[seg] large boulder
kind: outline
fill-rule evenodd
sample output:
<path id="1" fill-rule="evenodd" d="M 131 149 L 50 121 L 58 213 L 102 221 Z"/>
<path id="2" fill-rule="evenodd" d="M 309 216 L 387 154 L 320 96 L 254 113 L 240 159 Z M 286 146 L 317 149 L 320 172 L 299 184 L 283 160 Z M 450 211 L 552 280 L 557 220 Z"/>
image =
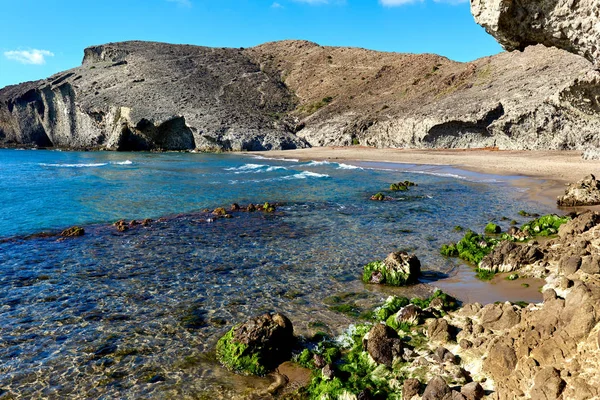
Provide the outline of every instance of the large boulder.
<path id="1" fill-rule="evenodd" d="M 537 246 L 529 246 L 519 245 L 509 241 L 503 241 L 494 248 L 494 250 L 483 258 L 479 266 L 480 269 L 496 272 L 509 272 L 517 270 L 524 266 L 530 265 L 542 259 L 544 255 Z"/>
<path id="2" fill-rule="evenodd" d="M 289 360 L 294 342 L 293 327 L 291 321 L 283 315 L 278 313 L 274 314 L 267 313 L 260 316 L 253 318 L 242 324 L 234 327 L 218 341 L 216 349 L 217 358 L 223 365 L 237 373 L 255 375 L 263 375 L 272 370 L 284 361 Z"/>
<path id="3" fill-rule="evenodd" d="M 403 345 L 401 340 L 395 330 L 386 325 L 380 324 L 376 324 L 369 332 L 363 343 L 366 350 L 373 359 L 379 364 L 383 364 L 391 368 L 394 360 L 402 355 Z"/>
<path id="4" fill-rule="evenodd" d="M 595 66 L 600 67 L 600 9 L 596 0 L 529 0 L 525 1 L 505 0 L 471 0 L 471 11 L 475 18 L 476 22 L 484 27 L 488 33 L 495 37 L 507 51 L 522 50 L 529 45 L 542 44 L 550 47 L 554 46 L 582 56 L 593 62 Z"/>
<path id="5" fill-rule="evenodd" d="M 421 264 L 418 258 L 414 255 L 410 255 L 405 252 L 395 252 L 388 255 L 386 259 L 382 261 L 376 261 L 365 265 L 363 273 L 363 281 L 367 283 L 384 284 L 396 286 L 400 286 L 417 283 L 421 270 Z"/>
<path id="6" fill-rule="evenodd" d="M 600 204 L 600 182 L 596 180 L 594 175 L 590 174 L 590 175 L 577 182 L 570 184 L 566 190 L 564 195 L 558 197 L 557 202 L 558 206 L 584 206 Z"/>

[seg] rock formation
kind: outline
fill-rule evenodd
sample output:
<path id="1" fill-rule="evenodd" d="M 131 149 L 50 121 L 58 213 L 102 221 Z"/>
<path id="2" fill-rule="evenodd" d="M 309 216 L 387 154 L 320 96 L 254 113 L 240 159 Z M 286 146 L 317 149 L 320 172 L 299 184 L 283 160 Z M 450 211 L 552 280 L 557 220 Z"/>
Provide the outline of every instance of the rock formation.
<path id="1" fill-rule="evenodd" d="M 600 204 L 600 182 L 597 181 L 594 175 L 590 175 L 577 182 L 570 184 L 566 190 L 564 195 L 558 197 L 557 202 L 558 206 L 564 206 L 568 207 L 573 206 L 587 206 Z"/>
<path id="2" fill-rule="evenodd" d="M 540 44 L 556 47 L 580 55 L 593 62 L 600 69 L 600 4 L 595 0 L 471 0 L 471 9 L 476 21 L 498 40 L 503 47 L 508 50 L 522 50 L 529 45 Z"/>
<path id="3" fill-rule="evenodd" d="M 116 150 L 198 150 L 215 151 L 284 149 L 311 146 L 361 144 L 375 147 L 460 148 L 495 146 L 504 149 L 577 149 L 600 148 L 600 102 L 600 74 L 585 60 L 560 50 L 540 46 L 527 48 L 523 53 L 505 53 L 467 63 L 456 63 L 440 56 L 386 53 L 353 48 L 327 47 L 304 41 L 271 42 L 251 49 L 223 49 L 145 42 L 112 43 L 88 48 L 81 66 L 40 81 L 0 88 L 0 146 L 24 146 L 109 149 Z"/>

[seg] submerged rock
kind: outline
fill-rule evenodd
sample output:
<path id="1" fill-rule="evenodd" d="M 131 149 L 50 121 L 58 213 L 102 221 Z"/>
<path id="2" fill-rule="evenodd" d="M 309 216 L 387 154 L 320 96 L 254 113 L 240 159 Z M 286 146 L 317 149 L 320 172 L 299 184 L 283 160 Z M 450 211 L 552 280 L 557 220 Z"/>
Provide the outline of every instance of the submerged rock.
<path id="1" fill-rule="evenodd" d="M 278 366 L 281 362 L 289 360 L 295 340 L 291 321 L 280 313 L 272 314 L 267 313 L 251 319 L 244 323 L 233 328 L 218 341 L 216 349 L 217 359 L 225 366 L 235 372 L 243 374 L 264 375 Z"/>
<path id="2" fill-rule="evenodd" d="M 86 233 L 85 232 L 84 228 L 77 226 L 76 226 L 66 229 L 61 232 L 60 236 L 65 237 L 77 237 L 82 236 Z"/>
<path id="3" fill-rule="evenodd" d="M 557 202 L 558 206 L 563 206 L 567 207 L 574 206 L 587 206 L 600 204 L 600 182 L 596 180 L 594 175 L 590 174 L 590 175 L 575 183 L 570 184 L 566 190 L 564 195 L 558 197 Z"/>
<path id="4" fill-rule="evenodd" d="M 366 265 L 363 272 L 363 280 L 365 283 L 384 284 L 396 286 L 402 286 L 417 283 L 421 265 L 419 259 L 414 255 L 410 255 L 405 252 L 395 252 L 389 254 L 385 260 L 372 262 Z"/>

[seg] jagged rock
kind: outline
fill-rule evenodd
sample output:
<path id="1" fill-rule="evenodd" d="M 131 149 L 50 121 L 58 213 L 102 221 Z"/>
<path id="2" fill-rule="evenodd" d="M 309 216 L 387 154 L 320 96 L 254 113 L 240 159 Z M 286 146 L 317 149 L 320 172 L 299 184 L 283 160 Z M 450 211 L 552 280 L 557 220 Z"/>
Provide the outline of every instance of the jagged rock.
<path id="1" fill-rule="evenodd" d="M 580 256 L 567 254 L 561 258 L 559 266 L 561 274 L 568 276 L 576 272 L 580 267 L 582 262 L 582 258 Z"/>
<path id="2" fill-rule="evenodd" d="M 447 362 L 453 364 L 456 362 L 456 358 L 454 354 L 452 354 L 449 350 L 444 347 L 440 346 L 435 350 L 433 358 L 437 361 L 441 363 L 445 363 Z"/>
<path id="3" fill-rule="evenodd" d="M 543 368 L 539 373 L 537 373 L 534 379 L 534 385 L 530 392 L 533 399 L 545 399 L 549 400 L 558 399 L 562 393 L 567 383 L 561 378 L 559 371 L 552 367 Z"/>
<path id="4" fill-rule="evenodd" d="M 469 349 L 473 347 L 473 343 L 469 340 L 465 339 L 461 339 L 463 340 L 460 340 L 459 345 L 461 348 L 466 350 Z"/>
<path id="5" fill-rule="evenodd" d="M 478 400 L 482 399 L 485 393 L 483 387 L 477 382 L 472 382 L 465 385 L 461 388 L 461 394 L 468 400 Z"/>
<path id="6" fill-rule="evenodd" d="M 543 292 L 543 301 L 546 302 L 551 301 L 557 299 L 557 294 L 555 290 L 553 289 L 548 289 Z"/>
<path id="7" fill-rule="evenodd" d="M 515 351 L 511 345 L 507 344 L 505 340 L 501 339 L 495 342 L 490 348 L 488 356 L 484 361 L 483 366 L 484 371 L 495 377 L 502 378 L 509 376 L 514 373 L 514 369 L 516 366 L 518 360 Z"/>
<path id="8" fill-rule="evenodd" d="M 481 261 L 479 268 L 495 272 L 511 272 L 519 269 L 526 265 L 529 265 L 542 259 L 544 255 L 540 249 L 535 245 L 518 245 L 512 242 L 505 240 L 499 244 L 487 255 Z"/>
<path id="9" fill-rule="evenodd" d="M 477 23 L 483 26 L 489 34 L 495 37 L 507 51 L 522 50 L 526 47 L 535 44 L 540 44 L 557 47 L 582 56 L 594 63 L 600 69 L 600 29 L 597 24 L 600 19 L 600 10 L 595 0 L 581 0 L 577 1 L 567 0 L 531 0 L 523 1 L 501 0 L 471 0 L 471 10 Z"/>
<path id="10" fill-rule="evenodd" d="M 581 262 L 580 270 L 588 274 L 600 274 L 600 257 L 597 255 L 593 256 L 590 255 L 582 257 Z"/>
<path id="11" fill-rule="evenodd" d="M 85 232 L 84 228 L 76 226 L 66 229 L 61 232 L 60 236 L 65 237 L 75 237 L 82 236 L 86 233 Z"/>
<path id="12" fill-rule="evenodd" d="M 600 213 L 596 212 L 587 211 L 580 214 L 576 217 L 564 224 L 559 228 L 558 236 L 562 239 L 567 239 L 572 238 L 588 231 L 600 224 Z"/>
<path id="13" fill-rule="evenodd" d="M 509 329 L 520 322 L 520 314 L 516 312 L 514 306 L 507 302 L 503 304 L 489 304 L 484 307 L 479 314 L 482 326 L 486 329 L 499 330 Z"/>
<path id="14" fill-rule="evenodd" d="M 443 378 L 438 376 L 431 379 L 428 383 L 422 396 L 422 400 L 448 400 L 452 399 L 452 392 L 450 388 Z"/>
<path id="15" fill-rule="evenodd" d="M 600 182 L 596 180 L 594 175 L 590 174 L 590 175 L 575 183 L 570 184 L 566 190 L 564 195 L 558 197 L 557 202 L 558 206 L 563 206 L 567 207 L 574 206 L 587 206 L 600 204 Z"/>
<path id="16" fill-rule="evenodd" d="M 440 342 L 445 343 L 449 342 L 453 336 L 453 329 L 445 319 L 440 318 L 432 320 L 428 326 L 427 331 L 427 335 L 431 340 Z"/>
<path id="17" fill-rule="evenodd" d="M 365 349 L 377 364 L 383 364 L 389 367 L 392 366 L 394 358 L 401 357 L 402 355 L 403 344 L 396 331 L 388 326 L 381 324 L 377 324 L 369 331 L 368 335 L 365 339 Z"/>
<path id="18" fill-rule="evenodd" d="M 421 388 L 421 384 L 419 380 L 411 378 L 404 380 L 402 393 L 403 397 L 403 400 L 409 400 L 420 393 Z"/>

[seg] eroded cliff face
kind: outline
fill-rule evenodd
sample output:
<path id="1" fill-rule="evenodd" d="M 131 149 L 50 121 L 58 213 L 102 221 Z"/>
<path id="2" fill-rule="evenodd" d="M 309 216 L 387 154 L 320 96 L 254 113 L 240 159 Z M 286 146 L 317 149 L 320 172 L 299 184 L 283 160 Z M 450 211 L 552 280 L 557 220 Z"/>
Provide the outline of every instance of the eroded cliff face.
<path id="1" fill-rule="evenodd" d="M 284 41 L 269 43 L 249 49 L 222 49 L 143 42 L 116 43 L 86 48 L 82 66 L 43 80 L 0 89 L 0 145 L 81 148 L 101 148 L 115 150 L 199 150 L 216 151 L 285 149 L 311 146 L 359 144 L 378 147 L 444 148 L 469 148 L 495 146 L 504 149 L 583 149 L 600 148 L 600 74 L 584 59 L 561 50 L 537 46 L 527 48 L 523 53 L 505 53 L 467 63 L 458 63 L 436 55 L 384 53 L 354 48 L 323 47 L 307 41 Z"/>
<path id="2" fill-rule="evenodd" d="M 295 109 L 295 99 L 277 77 L 264 73 L 237 49 L 218 49 L 144 42 L 127 42 L 86 48 L 82 66 L 40 81 L 0 89 L 0 143 L 7 145 L 31 145 L 43 147 L 90 148 L 102 148 L 114 150 L 262 150 L 306 147 L 306 143 L 291 132 L 286 122 L 272 117 Z"/>
<path id="3" fill-rule="evenodd" d="M 596 0 L 471 0 L 471 9 L 477 23 L 481 25 L 502 44 L 504 48 L 510 51 L 515 50 L 522 50 L 529 45 L 540 44 L 556 47 L 582 56 L 595 63 L 596 67 L 600 68 L 600 3 Z"/>

